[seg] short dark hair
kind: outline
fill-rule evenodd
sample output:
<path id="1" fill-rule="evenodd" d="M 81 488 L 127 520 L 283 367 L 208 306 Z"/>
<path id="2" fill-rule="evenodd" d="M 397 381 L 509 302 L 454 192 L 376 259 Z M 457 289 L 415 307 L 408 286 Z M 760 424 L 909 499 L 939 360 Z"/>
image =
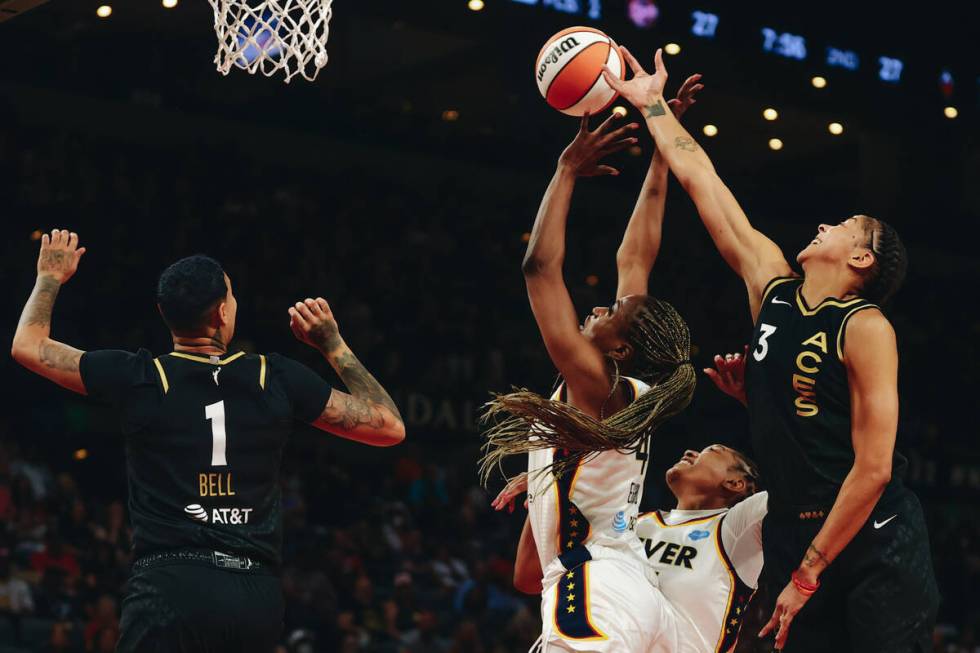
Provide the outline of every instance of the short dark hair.
<path id="1" fill-rule="evenodd" d="M 898 290 L 904 282 L 908 265 L 908 258 L 906 250 L 895 229 L 884 221 L 868 216 L 862 216 L 864 230 L 868 237 L 868 247 L 874 255 L 874 262 L 864 282 L 861 293 L 864 298 L 880 306 L 884 306 Z"/>
<path id="2" fill-rule="evenodd" d="M 157 300 L 164 320 L 173 332 L 193 332 L 203 327 L 207 320 L 208 313 L 228 294 L 224 270 L 215 259 L 202 255 L 194 255 L 180 259 L 165 269 L 160 275 L 157 287 Z"/>

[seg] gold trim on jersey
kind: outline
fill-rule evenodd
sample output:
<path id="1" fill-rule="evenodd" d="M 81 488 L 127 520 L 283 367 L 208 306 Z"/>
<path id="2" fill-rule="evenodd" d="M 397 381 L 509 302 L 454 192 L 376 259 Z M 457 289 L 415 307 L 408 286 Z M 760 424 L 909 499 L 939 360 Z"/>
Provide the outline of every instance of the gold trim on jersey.
<path id="1" fill-rule="evenodd" d="M 862 310 L 870 308 L 875 308 L 880 309 L 876 304 L 868 304 L 856 307 L 851 310 L 844 316 L 839 329 L 836 341 L 837 354 L 840 361 L 843 362 L 843 344 L 842 339 L 844 335 L 847 323 L 852 315 Z"/>
<path id="2" fill-rule="evenodd" d="M 722 551 L 721 534 L 720 524 L 714 536 L 715 549 L 729 576 L 730 584 L 728 598 L 721 627 L 715 649 L 715 653 L 721 653 L 721 647 L 725 639 L 725 632 L 736 590 L 736 579 L 734 570 L 730 566 L 726 554 Z"/>
<path id="3" fill-rule="evenodd" d="M 169 390 L 169 385 L 167 377 L 159 358 L 154 358 L 153 361 L 155 365 L 159 375 L 164 393 L 167 394 Z"/>
<path id="4" fill-rule="evenodd" d="M 259 383 L 260 387 L 264 390 L 265 389 L 266 371 L 266 356 L 259 354 L 260 362 L 260 366 Z"/>
<path id="5" fill-rule="evenodd" d="M 779 285 L 791 281 L 799 280 L 799 277 L 776 277 L 769 282 L 764 289 L 760 304 L 764 304 L 771 291 Z"/>
<path id="6" fill-rule="evenodd" d="M 806 316 L 810 316 L 815 315 L 818 311 L 827 306 L 833 306 L 841 308 L 846 308 L 864 300 L 860 297 L 850 300 L 845 301 L 829 298 L 822 300 L 815 308 L 811 309 L 807 306 L 806 302 L 801 293 L 802 284 L 797 288 L 796 293 L 797 304 L 801 312 Z"/>
<path id="7" fill-rule="evenodd" d="M 652 514 L 662 528 L 673 528 L 692 525 L 709 521 L 727 513 L 728 508 L 719 512 L 708 516 L 695 518 L 671 525 L 665 522 L 659 510 L 648 513 L 642 513 L 641 517 Z"/>
<path id="8" fill-rule="evenodd" d="M 168 355 L 197 362 L 215 365 L 225 365 L 245 355 L 245 351 L 240 351 L 226 358 L 213 361 L 209 357 L 205 357 L 179 352 L 172 352 Z"/>

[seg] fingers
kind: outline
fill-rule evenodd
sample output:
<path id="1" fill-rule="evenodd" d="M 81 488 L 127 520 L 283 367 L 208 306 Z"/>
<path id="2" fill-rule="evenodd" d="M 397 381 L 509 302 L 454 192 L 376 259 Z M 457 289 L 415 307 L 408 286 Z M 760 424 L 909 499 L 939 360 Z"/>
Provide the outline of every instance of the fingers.
<path id="1" fill-rule="evenodd" d="M 50 239 L 49 235 L 45 233 L 45 234 L 42 235 L 41 244 L 42 248 L 46 248 L 50 246 Z"/>
<path id="2" fill-rule="evenodd" d="M 580 123 L 580 132 L 585 132 L 589 131 L 589 124 L 590 114 L 587 110 L 582 116 Z"/>
<path id="3" fill-rule="evenodd" d="M 78 240 L 77 232 L 70 232 L 66 243 L 69 251 L 73 250 L 77 248 Z"/>
<path id="4" fill-rule="evenodd" d="M 771 618 L 758 633 L 758 638 L 763 638 L 773 631 L 779 620 L 779 615 L 781 611 L 781 607 L 777 605 Z"/>
<path id="5" fill-rule="evenodd" d="M 295 309 L 301 316 L 306 322 L 311 323 L 315 320 L 314 316 L 309 306 L 304 302 L 296 302 Z"/>
<path id="6" fill-rule="evenodd" d="M 311 313 L 314 317 L 318 319 L 322 319 L 325 317 L 324 312 L 321 306 L 318 301 L 311 298 L 307 298 L 304 303 L 309 309 Z"/>
<path id="7" fill-rule="evenodd" d="M 628 133 L 635 131 L 639 127 L 638 123 L 633 122 L 623 126 L 605 135 L 603 138 L 604 145 L 607 143 L 625 138 Z M 636 141 L 635 137 L 633 140 Z"/>
<path id="8" fill-rule="evenodd" d="M 627 48 L 621 47 L 622 53 L 634 75 L 646 74 L 646 72 L 638 61 Z"/>
<path id="9" fill-rule="evenodd" d="M 614 176 L 618 176 L 619 172 L 617 169 L 607 165 L 601 165 L 596 168 L 596 175 L 599 176 L 607 175 Z"/>
<path id="10" fill-rule="evenodd" d="M 780 617 L 779 626 L 776 636 L 775 645 L 776 650 L 781 650 L 785 645 L 793 618 L 793 616 L 787 611 Z"/>
<path id="11" fill-rule="evenodd" d="M 617 152 L 627 148 L 637 143 L 639 139 L 631 137 L 608 144 L 599 151 L 599 157 L 603 158 Z"/>
<path id="12" fill-rule="evenodd" d="M 618 93 L 622 94 L 624 87 L 624 81 L 611 71 L 608 67 L 604 65 L 602 75 L 607 84 Z"/>
<path id="13" fill-rule="evenodd" d="M 721 379 L 717 371 L 711 368 L 704 368 L 703 371 L 717 386 L 721 387 Z"/>
<path id="14" fill-rule="evenodd" d="M 85 247 L 81 247 L 75 251 L 75 258 L 76 264 L 87 250 Z"/>
<path id="15" fill-rule="evenodd" d="M 656 52 L 654 57 L 655 67 L 655 73 L 657 74 L 662 73 L 666 76 L 666 69 L 663 62 L 662 48 L 658 48 Z"/>
<path id="16" fill-rule="evenodd" d="M 619 118 L 619 115 L 615 112 L 613 112 L 603 121 L 595 131 L 595 133 L 600 134 L 605 134 L 610 127 L 613 121 Z M 608 133 L 606 136 L 609 137 Z"/>
<path id="17" fill-rule="evenodd" d="M 301 329 L 306 330 L 310 329 L 310 324 L 311 318 L 309 314 L 309 309 L 304 304 L 297 302 L 293 307 L 289 308 L 288 312 L 291 318 L 291 325 L 294 324 Z M 301 312 L 301 307 L 305 313 Z"/>

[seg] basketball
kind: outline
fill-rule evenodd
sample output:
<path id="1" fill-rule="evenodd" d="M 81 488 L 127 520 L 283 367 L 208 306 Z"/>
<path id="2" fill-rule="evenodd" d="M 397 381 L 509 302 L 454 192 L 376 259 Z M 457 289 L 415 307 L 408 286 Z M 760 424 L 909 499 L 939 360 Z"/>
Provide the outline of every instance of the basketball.
<path id="1" fill-rule="evenodd" d="M 620 49 L 612 39 L 600 30 L 587 27 L 572 27 L 561 31 L 550 38 L 540 50 L 535 67 L 535 76 L 539 91 L 549 105 L 567 115 L 581 116 L 586 112 L 593 114 L 600 112 L 609 106 L 618 95 L 602 78 L 602 66 L 607 65 L 618 76 L 623 77 L 624 61 Z"/>

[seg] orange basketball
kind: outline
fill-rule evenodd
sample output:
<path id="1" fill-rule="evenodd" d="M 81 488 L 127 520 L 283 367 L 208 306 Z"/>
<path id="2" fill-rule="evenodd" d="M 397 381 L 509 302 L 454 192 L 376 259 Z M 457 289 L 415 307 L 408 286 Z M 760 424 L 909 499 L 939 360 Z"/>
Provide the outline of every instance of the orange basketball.
<path id="1" fill-rule="evenodd" d="M 602 66 L 606 65 L 622 79 L 625 65 L 621 51 L 611 38 L 599 30 L 588 27 L 571 27 L 552 36 L 540 51 L 536 61 L 535 76 L 539 90 L 550 106 L 568 115 L 581 116 L 587 111 L 591 114 L 601 112 L 615 100 L 617 93 L 607 84 L 602 76 Z"/>

